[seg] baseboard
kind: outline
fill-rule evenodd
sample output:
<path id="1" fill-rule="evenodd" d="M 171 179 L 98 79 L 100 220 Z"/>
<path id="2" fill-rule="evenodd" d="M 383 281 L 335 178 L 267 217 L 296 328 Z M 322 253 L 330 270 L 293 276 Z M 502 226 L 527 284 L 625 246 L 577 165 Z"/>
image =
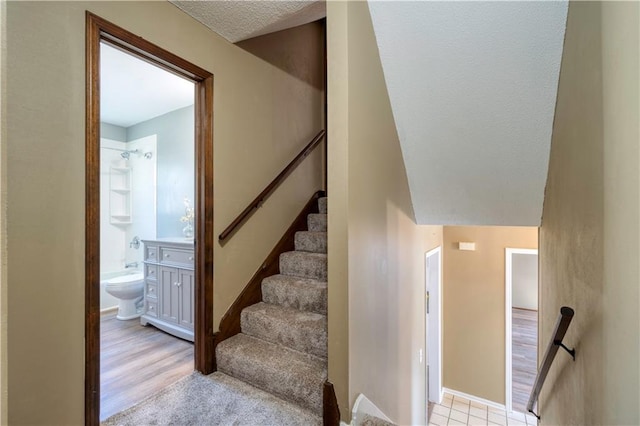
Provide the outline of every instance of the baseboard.
<path id="1" fill-rule="evenodd" d="M 506 410 L 506 406 L 503 404 L 497 403 L 493 401 L 488 400 L 472 395 L 462 392 L 454 390 L 444 387 L 443 390 L 444 393 L 448 393 L 454 396 L 458 396 L 463 398 L 495 408 L 507 411 Z"/>
<path id="2" fill-rule="evenodd" d="M 323 426 L 337 426 L 341 423 L 340 418 L 340 413 L 336 396 L 334 388 L 332 383 L 326 380 L 323 387 Z"/>
<path id="3" fill-rule="evenodd" d="M 118 310 L 118 306 L 115 306 L 106 308 L 100 310 L 100 314 L 103 314 L 113 312 Z"/>
<path id="4" fill-rule="evenodd" d="M 376 405 L 363 394 L 359 394 L 354 404 L 352 412 L 352 420 L 351 424 L 356 425 L 359 415 L 367 414 L 371 416 L 379 418 L 388 422 L 393 423 Z"/>

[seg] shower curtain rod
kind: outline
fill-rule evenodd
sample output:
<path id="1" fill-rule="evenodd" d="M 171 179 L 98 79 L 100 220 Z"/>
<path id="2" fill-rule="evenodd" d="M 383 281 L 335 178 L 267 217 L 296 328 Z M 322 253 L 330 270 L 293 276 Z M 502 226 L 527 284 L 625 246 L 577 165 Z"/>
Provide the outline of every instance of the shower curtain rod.
<path id="1" fill-rule="evenodd" d="M 136 153 L 140 151 L 138 149 L 132 150 L 128 150 L 116 148 L 108 147 L 100 147 L 103 149 L 108 149 L 123 152 Z"/>

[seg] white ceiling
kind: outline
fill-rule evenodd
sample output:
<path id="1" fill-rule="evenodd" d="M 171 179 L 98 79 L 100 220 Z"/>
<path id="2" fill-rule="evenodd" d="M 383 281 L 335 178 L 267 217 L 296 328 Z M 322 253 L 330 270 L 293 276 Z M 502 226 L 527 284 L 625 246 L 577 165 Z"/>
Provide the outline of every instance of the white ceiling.
<path id="1" fill-rule="evenodd" d="M 100 95 L 101 121 L 120 126 L 125 128 L 180 108 L 194 104 L 194 87 L 193 83 L 103 43 L 100 51 L 101 69 L 100 82 L 101 86 Z"/>
<path id="2" fill-rule="evenodd" d="M 301 25 L 318 20 L 326 16 L 325 1 L 289 0 L 169 0 L 176 6 L 203 24 L 229 41 L 233 43 L 254 37 Z"/>
<path id="3" fill-rule="evenodd" d="M 416 219 L 419 224 L 499 225 L 540 225 L 549 158 L 551 136 L 567 12 L 567 2 L 387 2 L 368 2 L 407 172 Z"/>

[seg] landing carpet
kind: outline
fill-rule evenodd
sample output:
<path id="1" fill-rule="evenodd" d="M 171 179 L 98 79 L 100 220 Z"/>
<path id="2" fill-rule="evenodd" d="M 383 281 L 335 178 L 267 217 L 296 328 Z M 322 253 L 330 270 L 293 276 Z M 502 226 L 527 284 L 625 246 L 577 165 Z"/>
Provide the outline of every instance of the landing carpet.
<path id="1" fill-rule="evenodd" d="M 206 376 L 195 373 L 177 382 L 133 407 L 111 417 L 101 424 L 107 426 L 178 425 L 274 425 L 322 425 L 322 419 L 311 412 L 287 402 L 236 379 L 219 372 Z"/>

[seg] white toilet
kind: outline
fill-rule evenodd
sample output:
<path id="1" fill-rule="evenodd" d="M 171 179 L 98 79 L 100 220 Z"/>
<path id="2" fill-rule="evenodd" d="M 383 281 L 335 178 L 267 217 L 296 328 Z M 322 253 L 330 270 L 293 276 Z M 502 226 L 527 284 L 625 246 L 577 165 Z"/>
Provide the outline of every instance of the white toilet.
<path id="1" fill-rule="evenodd" d="M 122 320 L 130 320 L 141 316 L 141 309 L 138 309 L 138 303 L 143 299 L 144 279 L 142 272 L 120 276 L 107 280 L 105 288 L 106 292 L 113 296 L 119 300 L 117 319 Z"/>

